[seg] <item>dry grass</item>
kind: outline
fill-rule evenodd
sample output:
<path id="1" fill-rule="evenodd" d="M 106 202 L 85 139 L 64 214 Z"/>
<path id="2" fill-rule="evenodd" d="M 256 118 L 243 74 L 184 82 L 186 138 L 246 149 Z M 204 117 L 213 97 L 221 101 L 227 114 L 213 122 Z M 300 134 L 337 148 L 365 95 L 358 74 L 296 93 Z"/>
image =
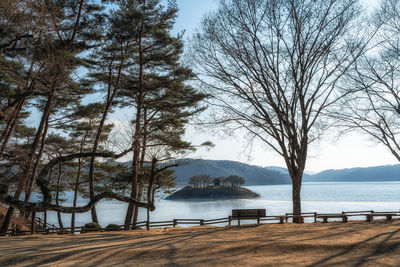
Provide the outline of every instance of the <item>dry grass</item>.
<path id="1" fill-rule="evenodd" d="M 390 223 L 378 222 L 367 223 L 363 222 L 313 224 L 254 225 L 237 227 L 201 227 L 146 231 L 142 230 L 127 232 L 93 233 L 73 236 L 54 236 L 37 235 L 33 236 L 0 238 L 0 266 L 35 266 L 39 265 L 58 266 L 273 266 L 330 266 L 334 265 L 343 266 L 400 266 L 400 221 Z"/>

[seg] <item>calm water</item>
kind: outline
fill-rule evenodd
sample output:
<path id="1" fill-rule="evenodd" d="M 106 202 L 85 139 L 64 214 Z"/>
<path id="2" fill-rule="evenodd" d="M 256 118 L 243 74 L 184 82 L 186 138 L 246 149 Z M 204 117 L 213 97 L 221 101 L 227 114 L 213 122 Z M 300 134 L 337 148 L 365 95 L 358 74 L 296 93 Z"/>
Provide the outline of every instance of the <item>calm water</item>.
<path id="1" fill-rule="evenodd" d="M 356 210 L 395 211 L 400 210 L 400 182 L 368 182 L 362 183 L 304 183 L 302 189 L 302 208 L 303 212 L 336 212 Z M 166 220 L 177 218 L 206 219 L 219 218 L 226 217 L 231 214 L 231 209 L 242 208 L 266 208 L 268 215 L 279 215 L 292 211 L 291 194 L 291 185 L 271 185 L 269 186 L 248 186 L 247 188 L 259 194 L 262 197 L 252 200 L 239 200 L 205 201 L 198 202 L 192 201 L 172 201 L 161 199 L 157 200 L 156 205 L 156 210 L 151 213 L 151 221 Z M 102 200 L 97 206 L 98 217 L 101 225 L 105 226 L 111 223 L 119 224 L 123 224 L 126 211 L 127 204 L 112 200 Z M 91 221 L 90 212 L 82 214 L 78 214 L 76 220 L 76 225 L 79 226 Z M 56 213 L 49 211 L 48 220 L 49 222 L 57 225 Z M 67 200 L 64 205 L 71 203 L 72 193 L 67 193 L 62 197 Z M 66 227 L 70 225 L 70 215 L 63 215 L 63 221 Z M 138 221 L 145 220 L 145 210 L 141 210 Z M 80 199 L 79 202 L 83 204 L 88 200 Z"/>

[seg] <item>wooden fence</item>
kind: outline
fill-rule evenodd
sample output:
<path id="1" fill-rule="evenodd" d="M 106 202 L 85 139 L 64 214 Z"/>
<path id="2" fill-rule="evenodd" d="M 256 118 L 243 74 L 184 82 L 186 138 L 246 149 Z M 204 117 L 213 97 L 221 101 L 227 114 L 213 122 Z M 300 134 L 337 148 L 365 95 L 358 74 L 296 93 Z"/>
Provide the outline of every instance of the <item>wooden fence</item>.
<path id="1" fill-rule="evenodd" d="M 326 213 L 308 212 L 295 215 L 292 213 L 287 213 L 284 215 L 271 215 L 258 218 L 261 224 L 262 222 L 271 223 L 282 223 L 293 222 L 293 218 L 300 217 L 300 222 L 319 222 L 326 223 L 330 220 L 334 219 L 336 221 L 340 220 L 345 223 L 349 220 L 359 220 L 364 218 L 367 222 L 374 220 L 374 218 L 383 219 L 387 221 L 392 221 L 395 217 L 400 218 L 400 211 L 381 211 L 377 212 L 372 210 L 366 211 L 343 211 L 340 213 Z M 138 222 L 134 225 L 130 225 L 129 230 L 135 229 L 158 228 L 169 228 L 176 227 L 180 225 L 194 225 L 198 226 L 215 225 L 219 225 L 228 226 L 233 225 L 235 220 L 232 216 L 227 216 L 229 217 L 214 219 L 176 219 L 165 221 L 154 221 L 150 222 L 144 221 Z M 36 217 L 33 213 L 33 217 L 35 222 L 30 231 L 18 231 L 14 229 L 2 234 L 4 236 L 12 235 L 41 234 L 71 234 L 71 228 L 58 228 L 54 225 L 48 224 L 43 221 L 43 219 Z M 103 228 L 94 230 L 88 229 L 85 231 L 84 227 L 74 227 L 73 234 L 78 233 L 94 231 L 120 231 L 125 230 L 124 225 L 118 225 L 111 228 Z M 240 221 L 250 224 L 254 224 L 256 220 L 248 219 L 243 219 Z"/>

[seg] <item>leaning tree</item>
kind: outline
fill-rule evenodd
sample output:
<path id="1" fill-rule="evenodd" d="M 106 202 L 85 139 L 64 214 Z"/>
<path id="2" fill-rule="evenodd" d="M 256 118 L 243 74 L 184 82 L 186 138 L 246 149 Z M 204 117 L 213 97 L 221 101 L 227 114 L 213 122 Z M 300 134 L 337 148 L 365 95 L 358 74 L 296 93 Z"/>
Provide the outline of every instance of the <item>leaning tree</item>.
<path id="1" fill-rule="evenodd" d="M 211 102 L 215 108 L 213 122 L 236 129 L 243 128 L 251 135 L 262 141 L 283 157 L 292 180 L 293 213 L 298 216 L 301 212 L 300 193 L 303 173 L 305 169 L 309 144 L 319 138 L 328 125 L 322 114 L 342 96 L 337 93 L 336 87 L 350 66 L 363 50 L 365 39 L 355 35 L 359 33 L 356 23 L 361 11 L 357 0 L 221 0 L 217 11 L 206 16 L 202 23 L 202 27 L 193 38 L 191 55 L 197 68 L 202 87 L 214 97 Z"/>

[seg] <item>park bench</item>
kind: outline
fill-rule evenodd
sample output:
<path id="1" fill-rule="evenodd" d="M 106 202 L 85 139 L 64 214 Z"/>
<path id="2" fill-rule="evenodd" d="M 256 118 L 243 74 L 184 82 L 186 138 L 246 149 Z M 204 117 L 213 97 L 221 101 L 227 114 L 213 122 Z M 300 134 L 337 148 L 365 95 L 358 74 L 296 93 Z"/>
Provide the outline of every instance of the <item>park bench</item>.
<path id="1" fill-rule="evenodd" d="M 234 219 L 238 220 L 238 226 L 240 226 L 240 220 L 243 219 L 257 219 L 257 223 L 259 224 L 260 222 L 260 218 L 266 216 L 266 209 L 233 209 L 231 218 Z"/>
<path id="2" fill-rule="evenodd" d="M 343 224 L 344 223 L 348 222 L 348 216 L 344 214 L 319 214 L 318 213 L 317 218 L 322 218 L 323 222 L 322 220 L 323 223 L 327 223 L 329 218 L 338 218 L 342 219 Z"/>
<path id="3" fill-rule="evenodd" d="M 386 217 L 386 220 L 387 222 L 392 221 L 393 216 L 400 216 L 400 213 L 392 212 L 373 212 L 369 214 L 361 214 L 366 216 L 366 220 L 367 222 L 372 221 L 374 217 Z"/>

